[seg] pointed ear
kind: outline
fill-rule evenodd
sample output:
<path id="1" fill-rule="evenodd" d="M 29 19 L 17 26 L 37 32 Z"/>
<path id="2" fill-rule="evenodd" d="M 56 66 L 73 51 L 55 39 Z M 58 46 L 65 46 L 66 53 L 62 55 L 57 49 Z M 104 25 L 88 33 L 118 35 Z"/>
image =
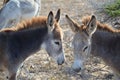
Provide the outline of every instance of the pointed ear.
<path id="1" fill-rule="evenodd" d="M 50 11 L 48 15 L 46 24 L 47 24 L 49 31 L 52 31 L 54 27 L 53 28 L 54 20 L 54 16 L 52 11 Z"/>
<path id="2" fill-rule="evenodd" d="M 58 9 L 58 10 L 55 17 L 56 21 L 58 22 L 60 18 L 60 9 Z"/>
<path id="3" fill-rule="evenodd" d="M 47 25 L 52 26 L 54 22 L 54 16 L 52 11 L 51 10 L 47 18 Z"/>
<path id="4" fill-rule="evenodd" d="M 73 20 L 67 15 L 65 15 L 66 19 L 70 26 L 70 28 L 71 28 L 73 32 L 78 32 L 79 30 L 79 24 Z"/>
<path id="5" fill-rule="evenodd" d="M 97 23 L 96 18 L 94 15 L 92 15 L 91 20 L 88 22 L 87 29 L 88 34 L 92 35 L 96 30 L 97 26 L 97 25 L 96 21 Z"/>

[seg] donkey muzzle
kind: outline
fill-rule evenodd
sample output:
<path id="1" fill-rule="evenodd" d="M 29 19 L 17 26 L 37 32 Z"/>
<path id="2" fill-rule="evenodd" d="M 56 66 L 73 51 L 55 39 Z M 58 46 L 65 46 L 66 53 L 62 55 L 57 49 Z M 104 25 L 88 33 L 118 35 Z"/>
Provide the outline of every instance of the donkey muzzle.
<path id="1" fill-rule="evenodd" d="M 58 65 L 62 65 L 65 61 L 65 58 L 63 53 L 62 53 L 57 57 L 57 61 Z"/>
<path id="2" fill-rule="evenodd" d="M 80 72 L 81 71 L 83 66 L 83 62 L 80 60 L 75 60 L 72 66 L 72 69 L 76 72 Z"/>

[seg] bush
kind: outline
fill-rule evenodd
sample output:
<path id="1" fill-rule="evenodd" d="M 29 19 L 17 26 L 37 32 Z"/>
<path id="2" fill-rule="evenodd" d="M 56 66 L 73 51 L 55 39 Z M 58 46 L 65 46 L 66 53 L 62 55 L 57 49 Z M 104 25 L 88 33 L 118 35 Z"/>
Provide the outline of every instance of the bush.
<path id="1" fill-rule="evenodd" d="M 111 16 L 113 17 L 120 16 L 120 0 L 116 0 L 115 3 L 105 6 L 105 12 L 106 12 Z"/>

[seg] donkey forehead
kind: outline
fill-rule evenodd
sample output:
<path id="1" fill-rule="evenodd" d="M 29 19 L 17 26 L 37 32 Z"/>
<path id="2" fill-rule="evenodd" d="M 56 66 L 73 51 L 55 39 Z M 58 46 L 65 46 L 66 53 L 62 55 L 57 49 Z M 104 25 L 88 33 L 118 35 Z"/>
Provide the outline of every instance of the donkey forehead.
<path id="1" fill-rule="evenodd" d="M 54 26 L 55 27 L 53 31 L 53 38 L 57 40 L 62 40 L 63 38 L 63 33 L 61 28 L 59 24 L 60 23 L 55 23 Z"/>
<path id="2" fill-rule="evenodd" d="M 86 29 L 82 29 L 77 33 L 75 34 L 75 38 L 78 38 L 82 40 L 83 39 L 88 39 L 89 37 L 88 33 L 87 35 L 87 30 Z"/>
<path id="3" fill-rule="evenodd" d="M 74 50 L 78 50 L 80 53 L 81 48 L 83 50 L 84 47 L 90 45 L 90 43 L 89 39 L 86 38 L 82 36 L 77 36 L 79 35 L 75 36 L 72 42 L 72 44 L 74 48 Z"/>

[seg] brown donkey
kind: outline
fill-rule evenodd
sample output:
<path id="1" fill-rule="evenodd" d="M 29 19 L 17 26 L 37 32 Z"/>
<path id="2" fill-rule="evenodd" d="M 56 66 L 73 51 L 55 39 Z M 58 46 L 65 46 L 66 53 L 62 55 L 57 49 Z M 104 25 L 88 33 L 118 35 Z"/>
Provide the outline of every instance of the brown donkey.
<path id="1" fill-rule="evenodd" d="M 92 17 L 88 16 L 83 18 L 82 23 L 82 25 L 80 25 L 69 17 L 70 16 L 66 15 L 66 18 L 68 22 L 69 23 L 71 28 L 74 32 L 75 33 L 72 44 L 73 44 L 74 50 L 74 57 L 75 59 L 72 67 L 75 71 L 79 71 L 83 68 L 83 64 L 85 61 L 88 55 L 91 54 L 97 57 L 98 57 L 102 58 L 105 63 L 110 66 L 118 77 L 120 77 L 120 30 L 117 30 L 105 24 L 103 24 L 98 21 L 96 21 L 96 17 L 93 15 Z"/>
<path id="2" fill-rule="evenodd" d="M 59 24 L 60 14 L 60 8 L 57 12 L 56 16 L 54 17 L 53 13 L 51 10 L 50 12 L 48 16 L 49 17 L 36 17 L 30 20 L 26 21 L 23 22 L 19 24 L 15 27 L 5 29 L 0 32 L 0 66 L 1 70 L 7 70 L 9 73 L 9 80 L 16 80 L 16 74 L 17 70 L 23 61 L 28 57 L 36 52 L 40 49 L 43 48 L 48 52 L 49 56 L 53 57 L 57 61 L 58 65 L 60 65 L 64 63 L 64 54 L 62 46 L 62 42 L 63 38 L 62 29 L 61 29 Z"/>

